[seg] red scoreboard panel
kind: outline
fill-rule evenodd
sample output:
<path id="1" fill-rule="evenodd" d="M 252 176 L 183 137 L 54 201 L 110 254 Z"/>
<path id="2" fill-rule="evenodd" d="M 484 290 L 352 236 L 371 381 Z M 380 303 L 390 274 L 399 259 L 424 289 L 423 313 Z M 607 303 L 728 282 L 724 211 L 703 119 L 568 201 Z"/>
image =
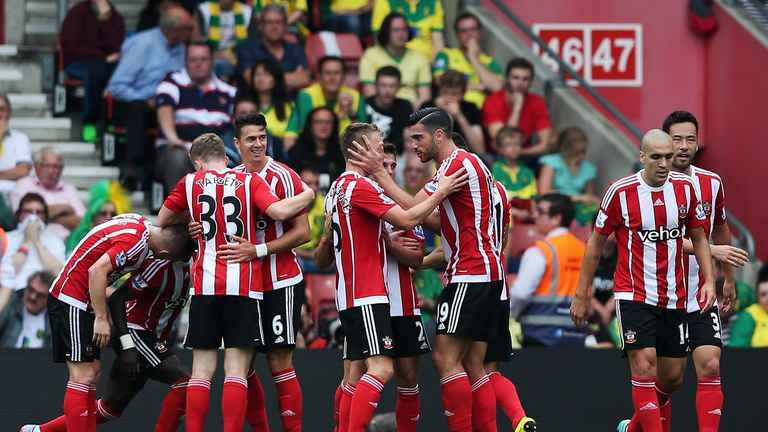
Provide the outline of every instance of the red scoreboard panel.
<path id="1" fill-rule="evenodd" d="M 533 31 L 555 52 L 560 56 L 591 85 L 607 87 L 642 87 L 642 26 L 638 24 L 589 24 L 563 23 L 561 24 L 534 24 Z M 533 43 L 533 51 L 555 71 L 559 70 L 557 63 Z M 568 79 L 569 85 L 578 85 L 574 79 Z"/>

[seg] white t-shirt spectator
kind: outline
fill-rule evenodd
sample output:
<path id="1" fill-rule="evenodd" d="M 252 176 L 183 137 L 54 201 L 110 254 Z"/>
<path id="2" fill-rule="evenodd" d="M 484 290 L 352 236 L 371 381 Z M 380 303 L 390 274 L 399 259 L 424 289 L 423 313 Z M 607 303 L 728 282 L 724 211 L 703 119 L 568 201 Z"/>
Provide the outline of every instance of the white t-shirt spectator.
<path id="1" fill-rule="evenodd" d="M 43 347 L 45 340 L 45 329 L 47 318 L 47 311 L 44 311 L 37 315 L 34 315 L 28 312 L 26 308 L 23 308 L 23 325 L 22 330 L 16 343 L 16 348 L 26 348 L 35 349 Z"/>
<path id="2" fill-rule="evenodd" d="M 0 139 L 0 171 L 13 168 L 19 163 L 26 162 L 32 165 L 32 160 L 30 144 L 28 136 L 21 132 L 13 130 L 9 130 L 9 134 Z M 8 193 L 13 190 L 16 180 L 0 180 L 0 192 Z"/>
<path id="3" fill-rule="evenodd" d="M 6 251 L 2 258 L 2 262 L 0 272 L 0 286 L 10 288 L 17 290 L 24 289 L 27 285 L 28 279 L 32 274 L 38 271 L 44 270 L 38 251 L 34 246 L 29 248 L 26 260 L 18 272 L 16 272 L 12 263 L 12 259 L 24 242 L 24 236 L 27 223 L 31 218 L 27 218 L 19 224 L 18 228 L 7 233 L 7 244 Z M 62 263 L 66 262 L 66 248 L 64 242 L 59 238 L 43 230 L 40 235 L 40 241 L 44 248 L 54 257 Z M 40 227 L 45 227 L 42 223 Z"/>

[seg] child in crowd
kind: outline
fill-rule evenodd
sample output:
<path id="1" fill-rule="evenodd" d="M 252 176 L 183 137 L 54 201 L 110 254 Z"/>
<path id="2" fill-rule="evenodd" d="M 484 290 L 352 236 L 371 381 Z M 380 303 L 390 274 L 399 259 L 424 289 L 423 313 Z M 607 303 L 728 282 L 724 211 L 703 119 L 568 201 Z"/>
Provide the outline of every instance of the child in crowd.
<path id="1" fill-rule="evenodd" d="M 505 186 L 509 197 L 512 202 L 512 215 L 514 223 L 522 223 L 531 222 L 531 208 L 533 201 L 537 194 L 537 186 L 535 173 L 528 167 L 519 163 L 518 159 L 520 155 L 525 138 L 524 132 L 516 127 L 503 127 L 496 135 L 495 140 L 499 148 L 500 159 L 493 164 L 491 169 L 493 176 Z"/>

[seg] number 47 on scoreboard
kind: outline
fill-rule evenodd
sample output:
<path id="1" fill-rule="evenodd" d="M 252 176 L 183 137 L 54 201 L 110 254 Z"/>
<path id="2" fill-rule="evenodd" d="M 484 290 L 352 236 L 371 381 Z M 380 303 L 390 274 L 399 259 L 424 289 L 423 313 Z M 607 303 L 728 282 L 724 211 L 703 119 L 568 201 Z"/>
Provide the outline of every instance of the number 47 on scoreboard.
<path id="1" fill-rule="evenodd" d="M 591 85 L 607 87 L 642 87 L 642 24 L 599 24 L 557 23 L 555 24 L 533 24 L 533 31 L 555 52 L 560 56 Z M 533 51 L 557 73 L 559 65 L 537 45 L 533 43 Z M 574 79 L 567 79 L 568 84 L 574 86 L 578 84 Z"/>

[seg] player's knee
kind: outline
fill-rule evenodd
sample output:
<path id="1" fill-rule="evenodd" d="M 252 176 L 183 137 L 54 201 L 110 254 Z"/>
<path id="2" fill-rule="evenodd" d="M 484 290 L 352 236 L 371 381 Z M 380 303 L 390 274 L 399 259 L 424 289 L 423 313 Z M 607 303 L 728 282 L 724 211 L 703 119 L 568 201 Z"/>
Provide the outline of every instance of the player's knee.
<path id="1" fill-rule="evenodd" d="M 416 368 L 410 367 L 405 368 L 397 368 L 396 375 L 397 385 L 401 387 L 406 387 L 411 388 L 416 386 L 418 382 L 418 372 Z"/>
<path id="2" fill-rule="evenodd" d="M 720 375 L 720 360 L 717 356 L 713 356 L 701 362 L 698 368 L 700 377 L 715 377 Z"/>
<path id="3" fill-rule="evenodd" d="M 293 368 L 292 359 L 292 352 L 288 349 L 278 349 L 267 352 L 267 360 L 269 369 L 273 372 L 291 368 Z"/>
<path id="4" fill-rule="evenodd" d="M 432 355 L 432 361 L 433 365 L 439 374 L 442 376 L 444 372 L 445 372 L 451 369 L 455 366 L 454 362 L 451 357 L 446 355 L 442 351 L 435 350 Z"/>
<path id="5" fill-rule="evenodd" d="M 369 367 L 368 372 L 369 373 L 375 376 L 385 383 L 391 380 L 394 374 L 394 369 L 391 363 L 388 364 L 384 362 L 378 362 L 378 363 Z"/>

